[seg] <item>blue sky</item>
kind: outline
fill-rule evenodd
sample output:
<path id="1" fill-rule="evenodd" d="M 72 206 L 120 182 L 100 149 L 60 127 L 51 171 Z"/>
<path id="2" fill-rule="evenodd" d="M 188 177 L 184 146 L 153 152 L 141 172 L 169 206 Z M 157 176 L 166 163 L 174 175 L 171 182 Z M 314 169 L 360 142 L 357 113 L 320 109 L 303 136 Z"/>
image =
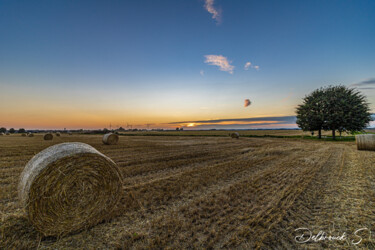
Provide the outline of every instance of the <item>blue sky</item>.
<path id="1" fill-rule="evenodd" d="M 286 116 L 292 116 L 302 97 L 316 88 L 332 84 L 341 84 L 359 87 L 368 98 L 374 112 L 375 92 L 372 88 L 375 77 L 375 1 L 245 1 L 203 0 L 139 1 L 0 1 L 0 104 L 8 109 L 0 112 L 3 126 L 38 128 L 102 128 L 110 123 L 123 125 L 129 123 L 142 127 L 149 122 L 159 128 L 178 121 L 189 121 Z M 248 108 L 243 105 L 245 98 L 253 102 Z"/>

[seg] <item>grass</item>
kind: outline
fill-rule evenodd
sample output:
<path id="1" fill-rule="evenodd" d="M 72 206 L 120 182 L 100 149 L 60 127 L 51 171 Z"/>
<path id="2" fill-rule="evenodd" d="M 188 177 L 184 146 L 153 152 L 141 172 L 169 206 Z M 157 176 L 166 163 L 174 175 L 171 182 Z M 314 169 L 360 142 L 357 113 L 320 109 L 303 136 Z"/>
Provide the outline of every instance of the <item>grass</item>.
<path id="1" fill-rule="evenodd" d="M 374 152 L 356 150 L 355 142 L 337 142 L 300 139 L 302 135 L 282 134 L 275 132 L 271 136 L 299 136 L 295 138 L 278 138 L 249 134 L 237 140 L 217 135 L 211 137 L 183 136 L 121 136 L 118 145 L 103 145 L 99 135 L 63 135 L 50 141 L 44 141 L 40 135 L 30 138 L 15 135 L 0 137 L 0 248 L 26 249 L 31 248 L 63 249 L 92 248 L 106 249 L 183 248 L 259 248 L 266 249 L 327 248 L 352 248 L 350 240 L 343 242 L 319 242 L 300 245 L 295 242 L 295 228 L 308 226 L 315 234 L 322 230 L 332 233 L 346 232 L 349 239 L 353 239 L 353 231 L 365 227 L 374 230 L 372 223 L 375 218 L 375 184 Z M 28 160 L 41 150 L 51 145 L 69 141 L 76 141 L 88 143 L 115 161 L 124 177 L 123 189 L 120 203 L 115 209 L 113 218 L 87 230 L 61 238 L 43 238 L 26 219 L 17 197 L 18 178 Z M 358 247 L 374 249 L 372 241 L 366 238 Z"/>

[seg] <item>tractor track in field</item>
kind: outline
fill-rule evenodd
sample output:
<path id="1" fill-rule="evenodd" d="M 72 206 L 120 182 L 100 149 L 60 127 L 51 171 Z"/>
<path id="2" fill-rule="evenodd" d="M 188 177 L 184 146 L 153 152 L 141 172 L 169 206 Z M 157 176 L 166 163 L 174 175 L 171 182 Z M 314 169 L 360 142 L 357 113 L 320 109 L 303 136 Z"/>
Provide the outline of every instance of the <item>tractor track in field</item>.
<path id="1" fill-rule="evenodd" d="M 27 147 L 15 147 L 8 137 L 4 148 L 8 151 L 0 153 L 0 188 L 0 209 L 1 213 L 0 230 L 0 248 L 8 243 L 14 248 L 62 248 L 66 249 L 85 248 L 113 249 L 182 248 L 313 249 L 329 248 L 334 249 L 353 249 L 351 241 L 359 238 L 349 238 L 344 241 L 327 241 L 296 243 L 296 228 L 307 227 L 315 234 L 321 230 L 333 235 L 345 232 L 349 234 L 360 228 L 369 228 L 360 234 L 363 239 L 359 247 L 373 250 L 375 239 L 370 233 L 375 235 L 373 223 L 375 216 L 375 152 L 357 151 L 352 143 L 338 143 L 266 138 L 242 138 L 238 140 L 222 137 L 122 137 L 118 145 L 110 147 L 101 144 L 100 137 L 86 136 L 68 137 L 68 141 L 78 140 L 89 144 L 110 157 L 118 164 L 124 178 L 124 183 L 121 201 L 115 209 L 115 217 L 85 231 L 62 238 L 41 238 L 25 218 L 17 202 L 17 180 L 23 166 L 37 152 L 54 143 L 36 144 L 38 136 L 27 141 Z M 26 138 L 15 138 L 21 143 Z M 56 142 L 64 141 L 62 136 Z"/>

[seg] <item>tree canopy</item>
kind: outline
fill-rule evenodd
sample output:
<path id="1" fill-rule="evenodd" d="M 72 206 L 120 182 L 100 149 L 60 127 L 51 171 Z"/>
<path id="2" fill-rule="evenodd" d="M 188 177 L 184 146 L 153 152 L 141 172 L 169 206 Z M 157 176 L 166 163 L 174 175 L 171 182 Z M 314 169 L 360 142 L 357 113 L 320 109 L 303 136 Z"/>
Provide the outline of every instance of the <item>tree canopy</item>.
<path id="1" fill-rule="evenodd" d="M 314 91 L 303 99 L 303 103 L 298 106 L 296 110 L 297 116 L 297 125 L 305 131 L 310 131 L 319 130 L 319 139 L 321 136 L 321 130 L 331 130 L 333 139 L 335 139 L 335 134 L 336 130 L 340 132 L 351 132 L 362 131 L 368 125 L 371 120 L 371 116 L 370 109 L 365 97 L 361 93 L 354 89 L 341 85 L 337 86 L 330 86 L 318 89 Z"/>

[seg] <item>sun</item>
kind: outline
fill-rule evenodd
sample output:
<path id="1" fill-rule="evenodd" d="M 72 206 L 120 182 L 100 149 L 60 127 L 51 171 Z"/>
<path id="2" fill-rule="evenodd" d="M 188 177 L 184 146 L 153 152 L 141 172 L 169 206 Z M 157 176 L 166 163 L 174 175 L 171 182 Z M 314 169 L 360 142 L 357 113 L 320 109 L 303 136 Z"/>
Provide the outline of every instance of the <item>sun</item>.
<path id="1" fill-rule="evenodd" d="M 196 125 L 194 123 L 190 123 L 186 126 L 189 127 L 194 127 Z"/>

